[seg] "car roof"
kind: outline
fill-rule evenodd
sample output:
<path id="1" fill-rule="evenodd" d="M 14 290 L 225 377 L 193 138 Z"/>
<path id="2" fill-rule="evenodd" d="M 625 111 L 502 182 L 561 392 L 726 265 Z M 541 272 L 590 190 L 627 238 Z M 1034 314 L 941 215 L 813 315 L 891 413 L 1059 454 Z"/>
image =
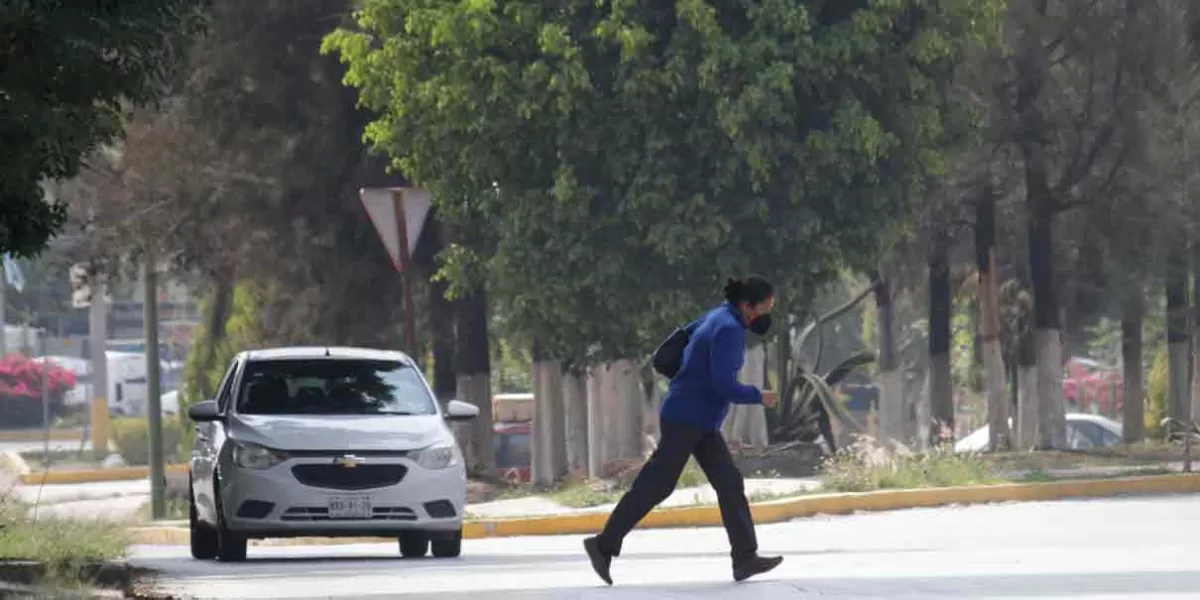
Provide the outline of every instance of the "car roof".
<path id="1" fill-rule="evenodd" d="M 410 365 L 414 364 L 411 358 L 403 352 L 368 348 L 325 346 L 295 346 L 252 350 L 241 352 L 238 357 L 247 361 L 270 360 L 350 359 L 367 360 L 385 360 L 398 361 Z"/>

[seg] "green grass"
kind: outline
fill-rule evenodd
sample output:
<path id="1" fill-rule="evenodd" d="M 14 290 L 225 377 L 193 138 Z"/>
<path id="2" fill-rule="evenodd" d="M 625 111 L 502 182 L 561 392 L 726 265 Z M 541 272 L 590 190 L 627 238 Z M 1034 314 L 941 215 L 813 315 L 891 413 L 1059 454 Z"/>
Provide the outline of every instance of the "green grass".
<path id="1" fill-rule="evenodd" d="M 924 453 L 914 453 L 888 448 L 865 436 L 826 460 L 821 466 L 821 477 L 824 490 L 830 492 L 861 492 L 888 489 L 904 489 L 976 485 L 1001 482 L 990 464 L 975 454 L 955 454 L 949 446 Z"/>
<path id="2" fill-rule="evenodd" d="M 77 572 L 80 567 L 92 563 L 123 558 L 128 548 L 128 539 L 124 525 L 100 520 L 90 521 L 41 516 L 36 520 L 29 518 L 28 506 L 9 497 L 0 497 L 0 559 L 37 561 L 46 565 L 49 583 L 73 586 L 86 586 L 88 582 L 80 580 Z"/>
<path id="3" fill-rule="evenodd" d="M 179 497 L 168 495 L 165 499 L 165 511 L 164 520 L 184 520 L 189 518 L 189 512 L 188 499 L 185 497 Z M 141 509 L 140 517 L 142 521 L 153 521 L 151 502 L 147 502 Z"/>

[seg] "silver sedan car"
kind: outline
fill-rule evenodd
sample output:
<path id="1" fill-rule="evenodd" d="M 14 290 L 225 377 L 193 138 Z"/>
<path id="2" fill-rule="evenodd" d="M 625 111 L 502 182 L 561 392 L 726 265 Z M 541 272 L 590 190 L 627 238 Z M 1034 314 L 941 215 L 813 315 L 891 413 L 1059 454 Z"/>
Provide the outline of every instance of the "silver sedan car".
<path id="1" fill-rule="evenodd" d="M 462 455 L 448 422 L 476 418 L 478 408 L 455 400 L 441 408 L 416 364 L 404 354 L 387 351 L 320 347 L 249 351 L 235 357 L 225 374 L 215 399 L 190 406 L 187 413 L 197 426 L 189 465 L 191 552 L 196 559 L 245 560 L 248 539 L 307 536 L 397 536 L 402 556 L 456 557 L 460 554 L 467 479 Z"/>

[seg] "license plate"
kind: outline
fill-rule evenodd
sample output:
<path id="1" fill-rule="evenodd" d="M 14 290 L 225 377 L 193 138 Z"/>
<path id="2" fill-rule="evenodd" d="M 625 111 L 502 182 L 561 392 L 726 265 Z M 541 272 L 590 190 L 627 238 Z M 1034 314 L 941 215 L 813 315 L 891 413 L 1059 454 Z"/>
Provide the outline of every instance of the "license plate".
<path id="1" fill-rule="evenodd" d="M 330 519 L 371 519 L 373 513 L 371 497 L 367 496 L 334 496 L 328 498 L 328 514 Z"/>

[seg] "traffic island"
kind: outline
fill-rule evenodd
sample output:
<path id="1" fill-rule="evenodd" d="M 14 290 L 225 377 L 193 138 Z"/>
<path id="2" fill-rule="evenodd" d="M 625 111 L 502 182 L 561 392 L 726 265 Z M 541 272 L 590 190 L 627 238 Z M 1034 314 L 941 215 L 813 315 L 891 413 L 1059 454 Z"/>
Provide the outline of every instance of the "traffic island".
<path id="1" fill-rule="evenodd" d="M 128 544 L 127 529 L 120 524 L 96 520 L 61 519 L 38 515 L 31 505 L 9 496 L 0 496 L 0 582 L 5 591 L 0 596 L 68 597 L 79 590 L 102 589 L 122 592 L 130 590 L 142 573 L 118 561 L 127 554 Z"/>
<path id="2" fill-rule="evenodd" d="M 856 493 L 813 494 L 754 503 L 751 510 L 757 523 L 772 523 L 825 514 L 846 514 L 862 511 L 880 511 L 913 508 L 1010 502 L 1046 501 L 1119 496 L 1200 493 L 1200 474 L 1176 474 L 1042 482 L 877 491 Z M 518 518 L 469 520 L 464 526 L 464 538 L 471 539 L 522 536 L 589 534 L 601 530 L 608 515 L 607 511 L 589 511 L 567 514 L 552 514 Z M 691 506 L 653 511 L 638 526 L 642 529 L 685 527 L 715 527 L 721 525 L 719 508 L 715 506 Z M 131 543 L 153 545 L 187 545 L 189 532 L 184 525 L 138 527 L 130 530 Z M 254 545 L 275 546 L 306 545 L 329 545 L 382 542 L 392 540 L 365 538 L 295 538 L 257 541 Z"/>

